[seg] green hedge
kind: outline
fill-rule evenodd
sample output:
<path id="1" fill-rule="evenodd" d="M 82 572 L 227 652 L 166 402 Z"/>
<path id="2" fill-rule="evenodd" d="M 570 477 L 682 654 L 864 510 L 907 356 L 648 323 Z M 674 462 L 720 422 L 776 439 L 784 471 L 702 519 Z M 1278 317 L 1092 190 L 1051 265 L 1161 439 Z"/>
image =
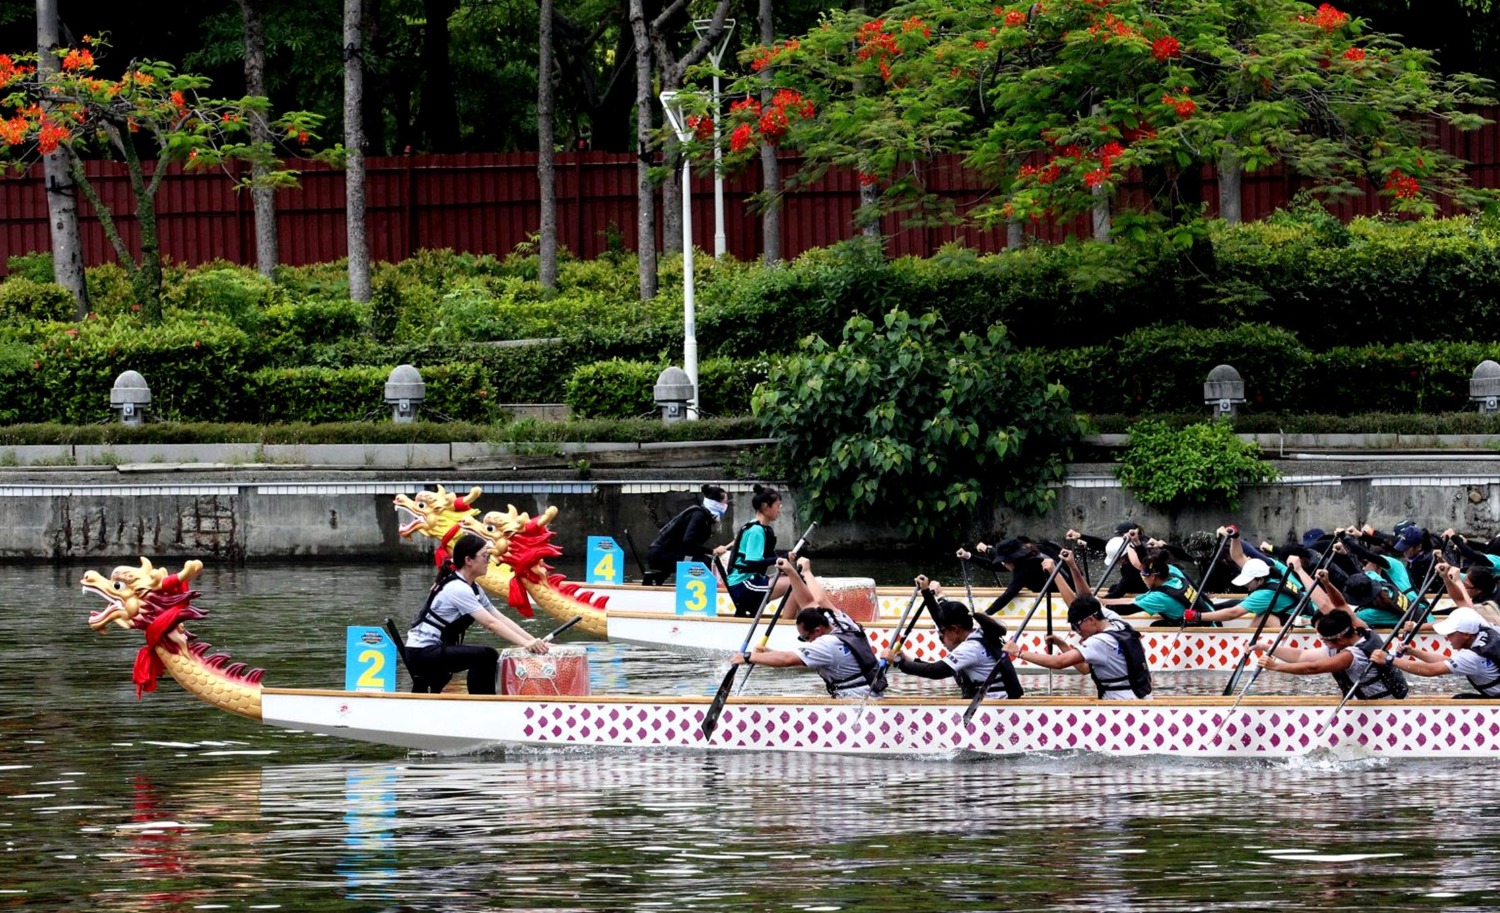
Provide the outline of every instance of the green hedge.
<path id="1" fill-rule="evenodd" d="M 667 366 L 663 363 L 612 359 L 581 365 L 572 372 L 563 397 L 575 416 L 581 417 L 630 418 L 655 413 L 659 408 L 654 403 L 654 385 L 659 374 Z M 756 385 L 765 380 L 770 365 L 766 360 L 742 360 L 719 358 L 705 360 L 699 364 L 700 409 L 705 415 L 725 416 L 744 415 L 750 412 L 750 399 Z"/>
<path id="2" fill-rule="evenodd" d="M 333 368 L 319 367 L 263 369 L 252 374 L 249 380 L 250 419 L 262 423 L 310 422 L 314 423 L 372 421 L 390 415 L 392 407 L 383 403 L 384 387 L 392 366 Z M 471 364 L 447 364 L 420 368 L 427 396 L 419 411 L 458 422 L 487 423 L 501 419 L 502 411 L 487 389 L 483 367 Z"/>
<path id="3" fill-rule="evenodd" d="M 281 425 L 151 422 L 141 426 L 126 426 L 118 423 L 75 425 L 49 423 L 0 425 L 0 446 L 75 444 L 178 444 L 225 443 L 304 444 L 413 443 L 448 443 L 456 441 L 487 441 L 503 443 L 650 442 L 745 439 L 759 436 L 754 419 L 736 418 L 666 424 L 658 420 L 598 420 L 549 423 L 527 420 L 492 425 L 420 422 L 398 425 L 390 422 L 296 423 Z"/>

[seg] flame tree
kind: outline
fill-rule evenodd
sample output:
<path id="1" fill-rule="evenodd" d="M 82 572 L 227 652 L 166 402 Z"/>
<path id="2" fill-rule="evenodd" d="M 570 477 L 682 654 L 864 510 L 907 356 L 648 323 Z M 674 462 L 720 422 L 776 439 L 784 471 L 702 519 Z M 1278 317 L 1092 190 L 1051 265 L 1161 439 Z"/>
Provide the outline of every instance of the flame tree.
<path id="1" fill-rule="evenodd" d="M 1363 182 L 1373 183 L 1394 211 L 1431 215 L 1444 200 L 1469 209 L 1490 198 L 1466 183 L 1462 162 L 1435 144 L 1438 123 L 1471 130 L 1486 122 L 1472 108 L 1487 101 L 1488 84 L 1472 75 L 1440 75 L 1427 51 L 1408 48 L 1332 6 L 1284 0 L 1052 0 L 994 5 L 993 0 L 910 0 L 877 17 L 835 10 L 807 34 L 746 52 L 752 71 L 773 67 L 778 90 L 797 104 L 774 115 L 754 102 L 743 103 L 726 126 L 731 162 L 749 158 L 759 138 L 802 152 L 808 164 L 798 177 L 812 181 L 834 165 L 858 170 L 860 183 L 880 189 L 876 202 L 858 217 L 866 224 L 899 209 L 912 218 L 990 225 L 1047 219 L 1065 221 L 1110 204 L 1126 175 L 1139 173 L 1151 202 L 1115 219 L 1112 233 L 1138 238 L 1162 226 L 1189 244 L 1206 208 L 1199 177 L 1203 164 L 1219 165 L 1223 183 L 1234 188 L 1220 212 L 1237 221 L 1237 174 L 1281 167 L 1326 197 L 1359 192 Z M 960 153 L 993 187 L 983 200 L 961 212 L 926 192 L 927 171 L 938 153 Z"/>
<path id="2" fill-rule="evenodd" d="M 174 161 L 188 170 L 223 169 L 244 188 L 295 186 L 296 173 L 284 167 L 271 141 L 252 141 L 250 131 L 252 116 L 270 117 L 269 102 L 261 96 L 225 100 L 208 96 L 209 79 L 176 71 L 170 64 L 154 61 L 131 61 L 116 80 L 100 76 L 94 53 L 105 47 L 102 40 L 85 36 L 81 47 L 58 50 L 60 66 L 50 71 L 36 68 L 36 54 L 0 55 L 0 156 L 22 170 L 38 156 L 66 147 L 71 154 L 71 173 L 78 189 L 94 209 L 108 240 L 130 277 L 144 317 L 153 323 L 161 319 L 162 267 L 155 206 L 156 194 Z M 84 158 L 116 158 L 126 165 L 139 235 L 139 254 L 132 254 L 110 210 L 83 169 Z M 274 133 L 289 143 L 306 144 L 313 139 L 319 116 L 298 110 L 270 120 Z M 237 160 L 253 167 L 252 177 L 237 176 L 232 166 Z"/>

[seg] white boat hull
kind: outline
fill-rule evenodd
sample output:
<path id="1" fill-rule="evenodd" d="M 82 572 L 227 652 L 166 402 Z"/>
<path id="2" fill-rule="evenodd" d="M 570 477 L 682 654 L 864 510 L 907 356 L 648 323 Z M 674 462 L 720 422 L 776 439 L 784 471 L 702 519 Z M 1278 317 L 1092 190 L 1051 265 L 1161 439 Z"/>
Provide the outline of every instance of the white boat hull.
<path id="1" fill-rule="evenodd" d="M 741 649 L 751 620 L 721 616 L 714 618 L 619 611 L 612 607 L 608 615 L 608 640 L 703 656 L 726 656 Z M 1230 628 L 1188 628 L 1179 633 L 1176 628 L 1140 628 L 1148 664 L 1153 671 L 1230 671 L 1237 665 L 1253 629 L 1245 626 Z M 947 653 L 928 622 L 915 629 L 903 653 L 915 659 L 933 663 Z M 864 626 L 877 652 L 889 648 L 894 638 L 895 618 Z M 769 649 L 790 650 L 797 647 L 795 626 L 783 619 L 772 632 Z M 1022 635 L 1021 642 L 1026 651 L 1046 652 L 1044 625 L 1035 620 Z M 1418 635 L 1416 646 L 1447 657 L 1452 652 L 1445 639 L 1435 635 Z M 1284 645 L 1299 649 L 1313 649 L 1319 644 L 1314 633 L 1298 631 L 1288 635 Z M 1017 671 L 1044 673 L 1046 668 L 1021 662 Z M 1057 630 L 1067 632 L 1065 623 Z"/>
<path id="2" fill-rule="evenodd" d="M 1292 757 L 1330 748 L 1335 753 L 1400 758 L 1500 758 L 1500 701 L 1457 701 L 1439 697 L 1351 704 L 1332 719 L 1337 698 L 1250 697 L 1231 714 L 1231 700 L 1203 696 L 1135 702 L 1056 698 L 985 702 L 968 728 L 962 722 L 966 701 L 926 699 L 870 701 L 862 705 L 823 699 L 770 698 L 734 699 L 726 706 L 713 739 L 705 739 L 699 727 L 710 702 L 705 698 L 611 697 L 516 698 L 340 692 L 266 688 L 263 720 L 269 725 L 427 751 L 468 752 L 507 747 L 777 751 L 885 756 L 1091 752 L 1113 755 L 1176 755 L 1188 757 Z"/>

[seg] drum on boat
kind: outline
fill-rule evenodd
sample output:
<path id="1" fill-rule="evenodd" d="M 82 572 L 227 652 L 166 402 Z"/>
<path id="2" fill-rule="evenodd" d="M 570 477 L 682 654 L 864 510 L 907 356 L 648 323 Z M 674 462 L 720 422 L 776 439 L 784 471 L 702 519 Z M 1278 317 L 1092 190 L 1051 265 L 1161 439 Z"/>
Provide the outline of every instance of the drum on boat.
<path id="1" fill-rule="evenodd" d="M 552 645 L 547 654 L 535 654 L 521 648 L 509 649 L 501 652 L 499 693 L 504 695 L 541 697 L 546 696 L 589 696 L 590 690 L 587 651 L 585 647 Z"/>
<path id="2" fill-rule="evenodd" d="M 858 577 L 817 577 L 835 608 L 843 612 L 853 620 L 863 625 L 878 621 L 880 617 L 880 606 L 875 583 L 872 578 Z"/>

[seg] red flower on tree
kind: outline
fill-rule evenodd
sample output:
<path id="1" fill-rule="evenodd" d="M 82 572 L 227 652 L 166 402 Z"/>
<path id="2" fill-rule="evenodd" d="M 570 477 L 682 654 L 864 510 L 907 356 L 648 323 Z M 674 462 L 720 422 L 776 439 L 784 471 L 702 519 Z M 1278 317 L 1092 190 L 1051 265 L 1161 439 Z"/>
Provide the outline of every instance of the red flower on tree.
<path id="1" fill-rule="evenodd" d="M 1167 36 L 1156 39 L 1152 44 L 1152 54 L 1158 61 L 1162 62 L 1181 56 L 1180 42 L 1175 37 Z"/>
<path id="2" fill-rule="evenodd" d="M 1342 55 L 1345 60 L 1352 62 L 1361 62 L 1365 60 L 1366 54 L 1364 49 L 1356 47 L 1350 47 Z"/>
<path id="3" fill-rule="evenodd" d="M 1392 192 L 1397 199 L 1416 199 L 1422 196 L 1421 186 L 1416 178 L 1406 175 L 1399 169 L 1394 169 L 1388 176 L 1384 184 L 1384 189 Z"/>
<path id="4" fill-rule="evenodd" d="M 72 49 L 64 56 L 61 66 L 65 71 L 73 71 L 92 68 L 94 64 L 94 60 L 90 51 L 83 49 Z"/>
<path id="5" fill-rule="evenodd" d="M 1349 20 L 1348 14 L 1337 9 L 1330 4 L 1324 3 L 1318 8 L 1313 21 L 1319 28 L 1329 32 L 1335 31 L 1344 26 Z"/>
<path id="6" fill-rule="evenodd" d="M 741 123 L 731 132 L 730 141 L 731 152 L 742 152 L 750 146 L 752 141 L 752 131 L 749 123 Z"/>

